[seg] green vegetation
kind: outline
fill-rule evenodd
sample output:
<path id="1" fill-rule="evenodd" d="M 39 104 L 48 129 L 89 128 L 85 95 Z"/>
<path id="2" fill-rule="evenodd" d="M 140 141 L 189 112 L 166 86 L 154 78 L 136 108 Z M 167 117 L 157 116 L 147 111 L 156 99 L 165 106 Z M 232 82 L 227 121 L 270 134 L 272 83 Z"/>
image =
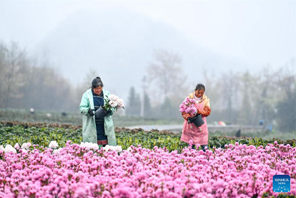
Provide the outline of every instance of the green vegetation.
<path id="1" fill-rule="evenodd" d="M 51 141 L 56 140 L 60 146 L 64 146 L 67 141 L 69 140 L 74 143 L 79 143 L 83 140 L 80 126 L 68 125 L 63 125 L 55 124 L 49 125 L 45 123 L 36 124 L 28 123 L 14 123 L 10 122 L 4 123 L 3 121 L 0 125 L 0 144 L 2 145 L 9 144 L 14 145 L 17 143 L 21 144 L 27 142 L 41 146 L 47 147 Z M 170 151 L 176 150 L 180 151 L 188 145 L 180 140 L 180 135 L 167 132 L 151 131 L 147 132 L 139 130 L 131 130 L 123 128 L 117 128 L 116 133 L 118 144 L 124 149 L 126 149 L 132 145 L 136 146 L 141 145 L 142 147 L 151 149 L 156 146 L 159 147 L 165 147 Z M 237 138 L 233 137 L 213 136 L 209 138 L 209 144 L 210 148 L 216 147 L 217 148 L 223 148 L 227 144 L 235 144 L 236 141 L 242 144 L 261 146 L 265 146 L 269 143 L 274 143 L 275 140 L 280 144 L 289 144 L 295 147 L 296 145 L 296 139 L 290 140 L 285 140 L 275 139 L 267 140 L 256 137 L 255 138 L 243 137 Z"/>
<path id="2" fill-rule="evenodd" d="M 62 123 L 76 125 L 81 125 L 82 121 L 80 113 L 78 112 L 67 113 L 66 115 L 62 115 L 62 113 L 53 112 L 39 111 L 41 112 L 30 113 L 29 110 L 2 109 L 0 109 L 0 121 L 10 121 L 31 122 L 35 122 L 58 123 Z M 115 125 L 121 127 L 125 126 L 142 125 L 150 125 L 155 124 L 153 125 L 170 124 L 179 124 L 183 121 L 181 120 L 163 119 L 145 118 L 129 116 L 122 116 L 115 114 L 113 118 Z"/>

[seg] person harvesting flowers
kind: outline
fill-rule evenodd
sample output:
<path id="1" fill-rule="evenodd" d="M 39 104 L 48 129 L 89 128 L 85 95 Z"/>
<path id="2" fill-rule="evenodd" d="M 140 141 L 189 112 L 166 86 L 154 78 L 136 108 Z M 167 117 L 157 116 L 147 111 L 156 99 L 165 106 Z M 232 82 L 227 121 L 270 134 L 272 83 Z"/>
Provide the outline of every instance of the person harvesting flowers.
<path id="1" fill-rule="evenodd" d="M 206 117 L 210 115 L 211 111 L 209 98 L 205 94 L 205 86 L 202 84 L 197 84 L 195 91 L 185 98 L 184 102 L 180 106 L 180 111 L 184 119 L 183 130 L 182 129 L 181 141 L 185 142 L 189 144 L 197 145 L 201 145 L 202 149 L 205 151 L 208 147 L 208 129 L 207 124 Z M 192 120 L 196 121 L 200 124 L 196 124 L 196 122 L 192 122 Z"/>
<path id="2" fill-rule="evenodd" d="M 96 77 L 92 82 L 91 88 L 89 89 L 83 94 L 80 105 L 80 111 L 82 115 L 82 130 L 83 142 L 98 143 L 96 144 L 104 146 L 107 145 L 116 146 L 116 139 L 114 130 L 114 126 L 112 118 L 112 114 L 119 108 L 124 108 L 123 100 L 114 95 L 110 95 L 108 91 L 103 88 L 103 83 L 100 77 Z"/>

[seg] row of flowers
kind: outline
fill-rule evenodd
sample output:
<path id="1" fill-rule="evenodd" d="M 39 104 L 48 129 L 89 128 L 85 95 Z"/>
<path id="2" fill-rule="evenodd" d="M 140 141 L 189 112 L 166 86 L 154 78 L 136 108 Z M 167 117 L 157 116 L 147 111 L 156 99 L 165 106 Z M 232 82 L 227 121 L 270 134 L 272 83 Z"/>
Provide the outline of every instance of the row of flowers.
<path id="1" fill-rule="evenodd" d="M 19 148 L 8 147 L 0 150 L 0 197 L 108 197 L 257 197 L 261 197 L 264 193 L 268 196 L 277 195 L 272 189 L 272 179 L 275 174 L 287 174 L 291 176 L 291 194 L 296 194 L 296 149 L 288 145 L 270 144 L 264 148 L 237 144 L 233 145 L 227 145 L 225 149 L 217 149 L 205 152 L 187 148 L 183 149 L 182 154 L 175 151 L 169 152 L 165 149 L 155 147 L 151 150 L 139 147 L 131 147 L 127 150 L 122 150 L 118 147 L 108 147 L 99 148 L 91 143 L 72 144 L 68 141 L 65 147 L 59 149 L 56 142 L 51 142 L 48 149 L 40 150 L 29 144 L 24 144 Z"/>
<path id="2" fill-rule="evenodd" d="M 6 144 L 6 146 L 0 145 L 0 151 L 7 153 L 27 152 L 31 149 L 32 149 L 35 147 L 29 142 L 25 143 L 23 143 L 21 147 L 17 142 L 14 146 L 13 146 L 9 144 Z M 85 148 L 88 150 L 98 150 L 100 147 L 95 143 L 81 142 L 80 145 L 81 148 Z M 54 149 L 53 152 L 54 153 L 58 153 L 63 148 L 59 148 L 59 146 L 57 142 L 55 141 L 51 141 L 48 146 L 48 148 Z M 119 152 L 123 151 L 121 146 L 111 146 L 107 145 L 102 149 L 105 151 L 113 150 Z"/>

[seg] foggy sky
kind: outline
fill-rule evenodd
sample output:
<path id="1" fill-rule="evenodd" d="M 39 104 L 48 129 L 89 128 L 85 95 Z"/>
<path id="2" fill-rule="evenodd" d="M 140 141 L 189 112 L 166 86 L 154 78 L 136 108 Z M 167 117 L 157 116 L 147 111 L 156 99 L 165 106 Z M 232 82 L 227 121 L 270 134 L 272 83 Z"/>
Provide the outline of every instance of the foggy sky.
<path id="1" fill-rule="evenodd" d="M 32 49 L 51 31 L 71 14 L 80 9 L 96 7 L 102 9 L 109 7 L 124 7 L 173 26 L 193 41 L 218 53 L 223 55 L 236 57 L 261 63 L 269 63 L 273 65 L 283 64 L 290 59 L 296 57 L 296 40 L 295 36 L 296 32 L 296 1 L 290 0 L 222 0 L 170 1 L 107 1 L 61 0 L 0 0 L 0 22 L 1 24 L 0 39 L 4 41 L 17 41 L 22 45 L 28 49 Z"/>
<path id="2" fill-rule="evenodd" d="M 244 71 L 249 68 L 244 68 L 245 65 L 251 65 L 258 68 L 265 66 L 268 64 L 276 68 L 282 66 L 287 62 L 296 58 L 296 1 L 292 0 L 174 0 L 164 0 L 162 1 L 154 0 L 133 1 L 97 0 L 0 0 L 0 41 L 8 42 L 15 41 L 28 50 L 32 55 L 37 54 L 39 55 L 43 53 L 46 58 L 46 49 L 40 48 L 47 40 L 57 28 L 62 26 L 67 19 L 74 16 L 81 11 L 89 11 L 93 13 L 97 12 L 103 13 L 113 9 L 122 10 L 127 10 L 132 13 L 142 16 L 156 23 L 163 24 L 173 28 L 187 41 L 194 45 L 228 60 L 240 61 L 239 70 Z M 62 67 L 65 62 L 60 63 L 55 61 L 55 57 L 50 57 L 51 61 Z M 141 75 L 131 83 L 140 85 Z M 122 89 L 127 90 L 130 84 L 122 84 Z M 118 86 L 112 85 L 110 90 L 115 90 Z M 151 53 L 144 56 L 149 56 L 148 60 L 152 60 Z M 185 73 L 190 75 L 190 71 L 185 69 Z M 67 75 L 63 69 L 61 69 L 62 74 Z M 77 79 L 73 72 L 73 78 L 69 80 Z M 80 83 L 85 74 L 81 74 Z M 118 82 L 114 81 L 117 85 L 121 83 L 119 78 Z M 184 62 L 185 64 L 189 63 L 188 58 Z M 234 63 L 231 69 L 237 66 Z M 142 68 L 145 63 L 140 63 Z M 107 68 L 107 72 L 113 68 Z M 142 69 L 137 71 L 143 73 Z M 108 23 L 107 17 L 105 22 Z M 80 72 L 76 69 L 76 73 Z M 112 81 L 111 78 L 108 83 Z"/>

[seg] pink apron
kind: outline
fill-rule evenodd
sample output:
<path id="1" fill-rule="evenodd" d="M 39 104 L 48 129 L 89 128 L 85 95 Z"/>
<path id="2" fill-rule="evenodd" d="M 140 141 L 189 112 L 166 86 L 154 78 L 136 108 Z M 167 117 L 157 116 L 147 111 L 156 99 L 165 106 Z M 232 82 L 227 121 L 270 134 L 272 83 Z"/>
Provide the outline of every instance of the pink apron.
<path id="1" fill-rule="evenodd" d="M 183 141 L 189 144 L 191 140 L 193 145 L 199 144 L 202 145 L 207 145 L 208 143 L 208 129 L 207 124 L 206 117 L 202 116 L 204 123 L 202 126 L 198 127 L 196 127 L 193 123 L 189 123 L 189 125 L 187 120 L 184 120 L 184 123 L 181 137 L 181 141 Z M 200 102 L 202 103 L 197 103 L 196 106 L 198 110 L 202 110 L 204 107 L 204 102 Z"/>

